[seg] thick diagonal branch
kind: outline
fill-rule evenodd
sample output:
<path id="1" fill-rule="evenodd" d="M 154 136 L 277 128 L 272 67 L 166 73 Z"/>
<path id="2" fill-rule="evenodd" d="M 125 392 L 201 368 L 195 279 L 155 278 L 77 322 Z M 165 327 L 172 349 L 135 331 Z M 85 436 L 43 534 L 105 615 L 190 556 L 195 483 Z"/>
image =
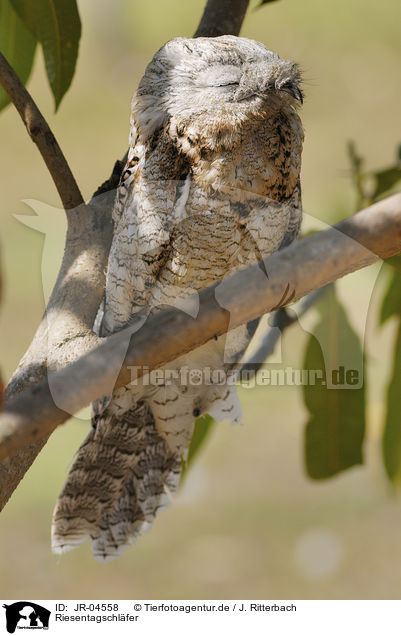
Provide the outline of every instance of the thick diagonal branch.
<path id="1" fill-rule="evenodd" d="M 135 334 L 131 328 L 112 336 L 90 353 L 31 390 L 8 402 L 4 412 L 0 417 L 0 459 L 11 455 L 40 437 L 47 436 L 73 413 L 95 399 L 110 392 L 113 386 L 123 386 L 131 381 L 133 367 L 139 377 L 144 369 L 155 369 L 202 345 L 213 337 L 254 319 L 276 307 L 286 290 L 291 289 L 293 301 L 349 273 L 401 252 L 401 194 L 389 198 L 357 214 L 329 229 L 314 235 L 272 255 L 265 263 L 268 277 L 258 265 L 247 268 L 200 293 L 200 309 L 196 320 L 177 310 L 165 310 L 153 317 Z"/>
<path id="2" fill-rule="evenodd" d="M 105 273 L 112 234 L 111 211 L 114 190 L 99 195 L 88 206 L 78 208 L 73 222 L 68 225 L 65 250 L 62 265 L 53 291 L 44 315 L 31 344 L 23 357 L 7 387 L 8 400 L 29 387 L 35 387 L 50 371 L 62 368 L 96 345 L 98 340 L 93 332 L 92 328 L 103 293 L 105 280 Z M 48 439 L 44 437 L 12 457 L 0 462 L 0 498 L 3 506 L 27 471 Z M 106 187 L 115 187 L 115 182 L 121 167 L 117 162 L 116 168 Z"/>

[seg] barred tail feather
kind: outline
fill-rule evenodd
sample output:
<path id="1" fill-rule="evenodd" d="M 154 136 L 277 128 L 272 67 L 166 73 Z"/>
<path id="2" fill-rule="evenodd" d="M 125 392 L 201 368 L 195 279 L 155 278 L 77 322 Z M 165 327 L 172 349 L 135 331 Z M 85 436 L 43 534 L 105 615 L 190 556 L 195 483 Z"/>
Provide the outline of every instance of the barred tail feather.
<path id="1" fill-rule="evenodd" d="M 80 448 L 55 508 L 52 527 L 52 548 L 55 553 L 63 553 L 78 546 L 89 538 L 95 559 L 103 561 L 118 557 L 139 535 L 150 527 L 157 513 L 169 505 L 169 493 L 175 492 L 178 486 L 181 470 L 181 458 L 171 450 L 157 431 L 152 415 L 145 404 L 139 403 L 119 418 L 107 411 L 95 418 L 95 425 Z"/>

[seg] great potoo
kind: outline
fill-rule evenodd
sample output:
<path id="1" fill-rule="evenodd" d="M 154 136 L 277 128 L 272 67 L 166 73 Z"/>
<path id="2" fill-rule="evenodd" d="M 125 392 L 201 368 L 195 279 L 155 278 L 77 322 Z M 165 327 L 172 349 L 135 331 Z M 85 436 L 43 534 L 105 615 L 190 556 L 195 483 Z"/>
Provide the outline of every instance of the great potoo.
<path id="1" fill-rule="evenodd" d="M 186 299 L 207 286 L 291 243 L 297 235 L 301 220 L 300 172 L 303 131 L 297 108 L 303 99 L 299 67 L 292 62 L 283 60 L 260 43 L 231 35 L 213 38 L 173 39 L 160 49 L 149 64 L 132 101 L 129 156 L 118 189 L 113 212 L 114 235 L 109 258 L 100 335 L 105 337 L 170 305 L 197 312 Z M 101 560 L 115 557 L 147 528 L 178 487 L 182 464 L 186 459 L 195 419 L 207 412 L 219 421 L 228 417 L 235 423 L 241 416 L 233 383 L 209 380 L 205 381 L 185 382 L 181 376 L 154 384 L 144 379 L 118 390 L 94 405 L 92 427 L 78 452 L 54 511 L 52 540 L 54 552 L 64 552 L 90 539 L 94 556 Z M 249 341 L 251 329 L 244 325 L 167 365 L 169 370 L 186 368 L 195 373 L 217 370 L 227 374 L 238 362 Z"/>

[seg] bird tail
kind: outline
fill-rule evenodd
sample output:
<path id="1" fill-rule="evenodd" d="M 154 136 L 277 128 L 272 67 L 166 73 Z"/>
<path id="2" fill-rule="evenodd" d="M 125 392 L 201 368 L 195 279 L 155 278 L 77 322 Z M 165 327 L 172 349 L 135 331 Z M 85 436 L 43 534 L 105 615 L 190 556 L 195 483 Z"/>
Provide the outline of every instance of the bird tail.
<path id="1" fill-rule="evenodd" d="M 175 492 L 178 486 L 181 472 L 181 457 L 172 451 L 157 431 L 152 414 L 144 403 L 138 402 L 133 409 L 117 417 L 107 409 L 94 420 L 95 427 L 90 432 L 80 448 L 55 507 L 52 526 L 52 548 L 55 553 L 63 553 L 78 546 L 89 537 L 94 558 L 101 561 L 116 558 L 143 532 L 149 528 L 158 512 L 169 505 L 169 494 Z"/>

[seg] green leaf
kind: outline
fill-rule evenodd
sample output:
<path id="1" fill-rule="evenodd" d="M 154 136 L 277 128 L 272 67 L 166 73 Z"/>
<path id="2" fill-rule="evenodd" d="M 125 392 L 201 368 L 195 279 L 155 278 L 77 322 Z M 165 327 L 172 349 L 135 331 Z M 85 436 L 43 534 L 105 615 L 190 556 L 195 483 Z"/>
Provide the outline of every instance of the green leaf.
<path id="1" fill-rule="evenodd" d="M 76 0 L 21 0 L 11 0 L 12 4 L 25 25 L 40 42 L 43 50 L 47 75 L 55 100 L 56 111 L 61 100 L 71 84 L 75 69 L 78 53 L 78 49 L 81 32 L 81 25 Z"/>
<path id="2" fill-rule="evenodd" d="M 206 414 L 196 420 L 188 452 L 187 462 L 185 463 L 182 459 L 182 471 L 181 482 L 184 479 L 189 468 L 205 442 L 216 422 L 210 415 Z"/>
<path id="3" fill-rule="evenodd" d="M 309 384 L 303 385 L 303 398 L 310 415 L 305 429 L 304 446 L 306 470 L 309 476 L 314 479 L 325 479 L 351 467 L 363 463 L 362 447 L 365 428 L 365 387 L 363 383 L 363 358 L 361 344 L 357 335 L 351 327 L 344 309 L 336 297 L 333 285 L 316 305 L 321 315 L 318 323 L 308 341 L 304 362 L 304 369 L 309 370 Z M 320 371 L 321 380 L 311 384 L 312 371 L 317 375 Z"/>
<path id="4" fill-rule="evenodd" d="M 385 265 L 389 265 L 397 269 L 401 272 L 401 254 L 398 254 L 391 257 L 387 258 L 384 262 Z"/>
<path id="5" fill-rule="evenodd" d="M 400 317 L 401 313 L 401 274 L 397 272 L 394 272 L 391 277 L 390 283 L 389 284 L 380 309 L 379 324 L 383 325 L 386 321 L 395 315 Z"/>
<path id="6" fill-rule="evenodd" d="M 32 67 L 36 46 L 36 40 L 20 19 L 8 0 L 0 0 L 0 49 L 22 82 L 24 83 L 28 80 Z M 4 89 L 0 86 L 0 110 L 4 108 L 10 101 Z"/>
<path id="7" fill-rule="evenodd" d="M 401 384 L 401 321 L 400 321 L 394 353 L 393 371 L 391 379 L 389 383 L 387 395 L 387 408 L 386 419 L 382 443 L 382 447 L 384 464 L 388 477 L 394 484 L 399 486 L 401 482 L 401 411 L 400 406 Z"/>
<path id="8" fill-rule="evenodd" d="M 393 268 L 391 272 L 391 277 L 381 305 L 379 317 L 379 324 L 382 325 L 389 319 L 395 315 L 401 316 L 401 255 L 396 255 L 386 260 L 384 265 L 389 265 Z"/>
<path id="9" fill-rule="evenodd" d="M 382 194 L 393 188 L 401 179 L 401 166 L 394 166 L 389 168 L 372 173 L 376 181 L 375 191 L 373 196 L 376 198 Z"/>

